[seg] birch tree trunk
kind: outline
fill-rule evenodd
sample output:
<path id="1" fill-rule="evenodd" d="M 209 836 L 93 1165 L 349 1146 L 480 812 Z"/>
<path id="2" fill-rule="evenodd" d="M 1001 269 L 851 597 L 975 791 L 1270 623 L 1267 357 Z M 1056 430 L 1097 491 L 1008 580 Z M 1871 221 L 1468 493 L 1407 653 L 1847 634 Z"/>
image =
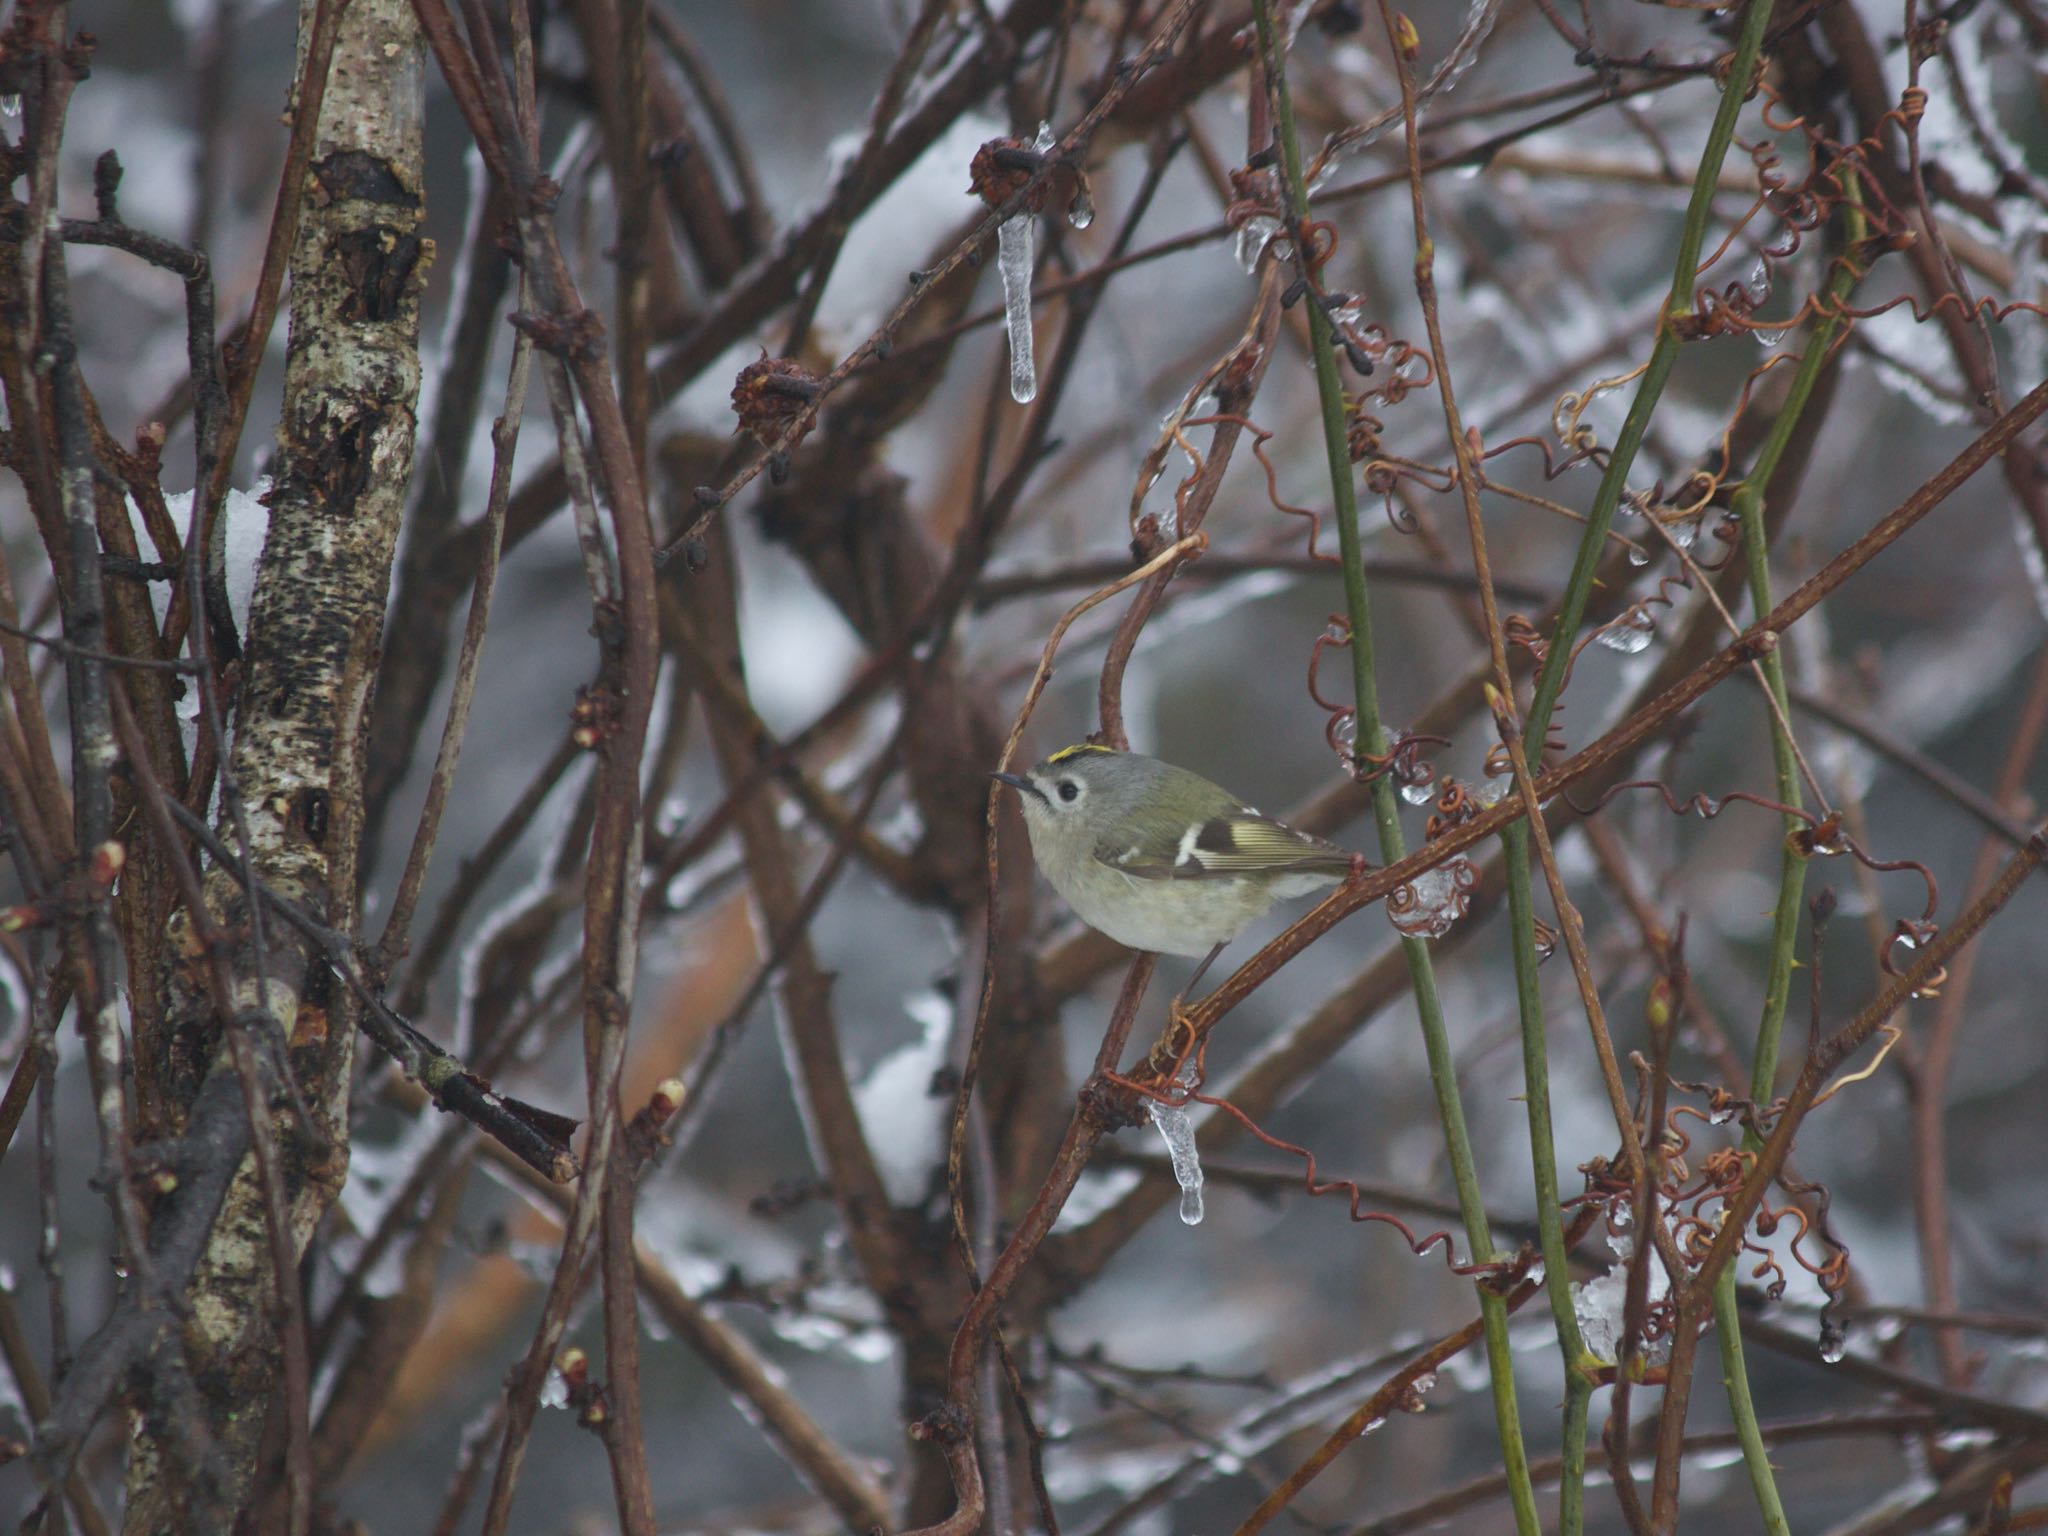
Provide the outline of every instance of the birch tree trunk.
<path id="1" fill-rule="evenodd" d="M 414 14 L 407 0 L 352 0 L 340 22 L 292 257 L 288 360 L 269 530 L 256 586 L 231 759 L 256 879 L 347 932 L 355 927 L 364 733 L 395 542 L 412 464 L 419 379 L 419 301 L 432 249 L 423 239 L 422 64 Z M 294 1254 L 300 1254 L 345 1177 L 354 1009 L 303 940 L 273 917 L 263 925 L 264 955 L 255 951 L 249 898 L 231 873 L 213 872 L 206 891 L 215 922 L 235 943 L 236 1003 L 249 1027 L 269 1034 L 259 1059 L 288 1062 L 296 1093 L 315 1121 L 308 1137 L 289 1095 L 272 1089 L 271 1106 Z M 262 1188 L 252 1154 L 238 1171 L 190 1288 L 182 1342 L 227 1483 L 216 1494 L 241 1509 L 252 1494 L 263 1435 L 281 1400 L 275 1280 Z M 178 1528 L 187 1476 L 160 1425 L 139 1425 L 129 1472 L 128 1533 Z M 224 1049 L 204 996 L 175 972 L 167 981 L 170 1033 L 190 1071 L 187 1093 Z M 302 0 L 301 51 L 312 28 L 318 0 Z M 236 819 L 224 808 L 219 832 L 236 847 Z"/>

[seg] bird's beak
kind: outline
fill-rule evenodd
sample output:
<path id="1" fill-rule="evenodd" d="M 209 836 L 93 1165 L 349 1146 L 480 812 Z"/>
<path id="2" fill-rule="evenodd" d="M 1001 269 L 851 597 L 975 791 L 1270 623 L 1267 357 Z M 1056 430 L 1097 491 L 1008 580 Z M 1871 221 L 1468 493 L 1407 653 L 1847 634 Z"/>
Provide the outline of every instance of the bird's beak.
<path id="1" fill-rule="evenodd" d="M 1044 795 L 1030 779 L 1024 776 L 1006 772 L 998 771 L 990 773 L 990 777 L 1023 793 L 1042 799 Z"/>

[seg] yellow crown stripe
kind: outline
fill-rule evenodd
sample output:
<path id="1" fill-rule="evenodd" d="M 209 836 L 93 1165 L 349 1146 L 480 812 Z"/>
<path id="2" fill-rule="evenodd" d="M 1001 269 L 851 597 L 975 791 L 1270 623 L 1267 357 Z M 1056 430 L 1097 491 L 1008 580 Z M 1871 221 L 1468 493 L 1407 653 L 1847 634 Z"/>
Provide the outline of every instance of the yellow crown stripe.
<path id="1" fill-rule="evenodd" d="M 1114 749 L 1098 744 L 1082 743 L 1063 748 L 1050 755 L 1046 760 L 1048 764 L 1057 764 L 1085 753 L 1097 753 L 1114 755 Z"/>

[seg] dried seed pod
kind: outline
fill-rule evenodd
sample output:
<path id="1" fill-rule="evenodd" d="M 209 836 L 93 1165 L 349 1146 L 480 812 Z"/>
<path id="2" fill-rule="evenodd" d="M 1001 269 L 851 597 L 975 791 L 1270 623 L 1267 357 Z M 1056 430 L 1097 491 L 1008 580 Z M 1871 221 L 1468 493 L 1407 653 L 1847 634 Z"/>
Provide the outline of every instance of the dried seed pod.
<path id="1" fill-rule="evenodd" d="M 970 193 L 979 197 L 991 209 L 998 208 L 1019 192 L 1044 165 L 1045 155 L 1032 141 L 1015 137 L 1002 137 L 988 140 L 977 150 L 970 163 Z M 1051 195 L 1050 177 L 1031 189 L 1020 210 L 1022 214 L 1035 215 L 1043 211 Z"/>
<path id="2" fill-rule="evenodd" d="M 795 359 L 764 356 L 743 368 L 736 377 L 731 394 L 732 405 L 741 427 L 765 445 L 779 443 L 782 434 L 817 396 L 822 385 L 816 375 Z M 794 447 L 794 442 L 780 446 Z"/>

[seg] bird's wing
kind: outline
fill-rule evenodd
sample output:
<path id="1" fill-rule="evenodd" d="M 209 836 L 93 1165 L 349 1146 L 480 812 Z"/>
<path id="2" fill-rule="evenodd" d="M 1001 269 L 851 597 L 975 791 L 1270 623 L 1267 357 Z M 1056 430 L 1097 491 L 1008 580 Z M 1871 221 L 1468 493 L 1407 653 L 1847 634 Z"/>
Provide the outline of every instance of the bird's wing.
<path id="1" fill-rule="evenodd" d="M 1292 828 L 1258 812 L 1240 807 L 1188 828 L 1175 842 L 1109 838 L 1098 845 L 1094 855 L 1104 865 L 1141 879 L 1220 879 L 1255 871 L 1327 874 L 1340 879 L 1350 871 L 1352 855 L 1335 844 Z"/>

